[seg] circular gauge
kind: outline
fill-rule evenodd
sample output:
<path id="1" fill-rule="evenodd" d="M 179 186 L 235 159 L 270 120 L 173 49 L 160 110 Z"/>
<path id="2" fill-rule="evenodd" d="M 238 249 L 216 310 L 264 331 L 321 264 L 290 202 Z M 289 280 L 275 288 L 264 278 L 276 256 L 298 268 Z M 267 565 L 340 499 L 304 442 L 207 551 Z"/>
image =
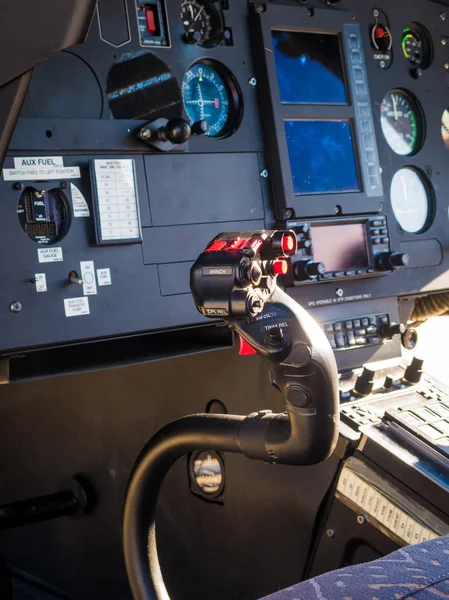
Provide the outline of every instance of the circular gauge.
<path id="1" fill-rule="evenodd" d="M 30 239 L 39 244 L 50 245 L 56 243 L 66 235 L 70 226 L 71 216 L 69 201 L 63 192 L 57 188 L 46 191 L 40 191 L 33 187 L 27 187 L 23 192 L 19 201 L 17 212 L 21 226 Z"/>
<path id="2" fill-rule="evenodd" d="M 403 54 L 410 64 L 417 69 L 425 70 L 430 66 L 433 56 L 433 48 L 430 36 L 425 28 L 421 25 L 417 23 L 411 23 L 403 30 L 402 45 Z"/>
<path id="3" fill-rule="evenodd" d="M 430 183 L 423 173 L 412 167 L 405 167 L 397 172 L 394 176 L 391 185 L 390 193 L 392 208 L 396 219 L 403 230 L 410 233 L 420 233 L 426 230 L 430 226 L 433 213 L 433 192 Z"/>
<path id="4" fill-rule="evenodd" d="M 222 15 L 215 5 L 210 2 L 203 0 L 186 0 L 182 3 L 181 10 L 181 16 L 182 22 L 185 32 L 184 40 L 186 43 L 197 44 L 204 47 L 214 47 L 221 41 L 224 28 Z"/>
<path id="5" fill-rule="evenodd" d="M 381 126 L 385 139 L 392 150 L 397 154 L 403 156 L 409 156 L 418 152 L 422 144 L 424 136 L 424 120 L 422 115 L 422 111 L 417 100 L 410 94 L 402 90 L 392 90 L 384 97 L 381 107 Z"/>
<path id="6" fill-rule="evenodd" d="M 234 133 L 240 124 L 242 113 L 242 101 L 238 85 L 230 71 L 220 63 L 204 60 L 193 65 L 186 73 L 183 79 L 182 90 L 184 106 L 191 125 L 200 121 L 207 121 L 209 125 L 209 131 L 205 134 L 211 137 L 222 138 Z"/>

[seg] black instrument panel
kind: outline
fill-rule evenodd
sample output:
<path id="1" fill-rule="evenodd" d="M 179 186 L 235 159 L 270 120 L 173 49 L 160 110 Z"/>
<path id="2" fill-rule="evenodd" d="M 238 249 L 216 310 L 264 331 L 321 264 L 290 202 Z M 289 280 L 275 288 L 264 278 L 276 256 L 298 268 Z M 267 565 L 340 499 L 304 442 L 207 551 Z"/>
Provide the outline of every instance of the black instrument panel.
<path id="1" fill-rule="evenodd" d="M 206 243 L 221 231 L 267 228 L 282 224 L 330 219 L 336 224 L 378 216 L 388 224 L 387 254 L 408 255 L 409 261 L 360 276 L 345 276 L 332 264 L 326 275 L 287 282 L 289 292 L 324 323 L 332 321 L 338 306 L 360 303 L 352 318 L 364 315 L 363 302 L 447 289 L 448 205 L 445 198 L 449 180 L 443 114 L 449 103 L 446 46 L 449 35 L 449 20 L 443 19 L 441 6 L 426 0 L 379 5 L 345 0 L 329 8 L 320 3 L 272 2 L 268 5 L 241 2 L 104 0 L 100 2 L 86 43 L 58 54 L 37 67 L 5 162 L 0 187 L 3 200 L 0 243 L 4 257 L 1 272 L 5 284 L 0 291 L 1 352 L 6 352 L 188 326 L 201 323 L 189 293 L 189 268 Z M 143 140 L 142 131 L 152 122 L 171 139 L 178 131 L 169 126 L 172 119 L 183 119 L 191 130 L 188 139 L 164 152 Z M 117 163 L 99 183 L 94 164 L 108 164 Z M 18 214 L 20 201 L 29 199 L 34 212 Z M 358 348 L 348 352 L 358 364 Z M 307 263 L 307 247 L 298 258 Z M 85 282 L 94 271 L 94 285 Z"/>

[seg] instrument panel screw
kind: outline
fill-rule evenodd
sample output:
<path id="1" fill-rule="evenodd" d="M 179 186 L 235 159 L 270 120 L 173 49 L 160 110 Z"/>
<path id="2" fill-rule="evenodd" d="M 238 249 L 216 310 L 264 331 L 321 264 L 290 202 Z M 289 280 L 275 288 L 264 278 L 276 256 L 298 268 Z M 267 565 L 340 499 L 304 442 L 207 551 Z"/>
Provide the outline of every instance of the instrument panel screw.
<path id="1" fill-rule="evenodd" d="M 150 129 L 148 127 L 141 132 L 141 137 L 145 139 L 146 139 L 150 138 L 152 134 Z"/>
<path id="2" fill-rule="evenodd" d="M 289 219 L 292 218 L 293 214 L 293 210 L 288 208 L 284 210 L 284 217 L 285 219 Z"/>
<path id="3" fill-rule="evenodd" d="M 255 8 L 256 13 L 260 13 L 259 14 L 264 12 L 264 6 L 262 5 L 256 5 Z"/>
<path id="4" fill-rule="evenodd" d="M 269 175 L 268 171 L 265 169 L 260 172 L 260 176 L 265 179 L 267 179 Z"/>
<path id="5" fill-rule="evenodd" d="M 449 71 L 449 63 L 445 63 L 444 65 L 444 69 L 447 71 Z"/>
<path id="6" fill-rule="evenodd" d="M 381 15 L 380 14 L 378 9 L 374 9 L 373 14 L 375 18 L 377 18 Z"/>
<path id="7" fill-rule="evenodd" d="M 13 185 L 13 189 L 17 191 L 22 191 L 24 189 L 24 185 L 22 183 L 18 182 Z"/>
<path id="8" fill-rule="evenodd" d="M 447 44 L 447 40 L 444 38 L 441 39 L 441 44 L 442 46 L 446 46 Z"/>
<path id="9" fill-rule="evenodd" d="M 249 85 L 252 87 L 256 87 L 257 85 L 257 79 L 255 77 L 251 77 L 249 80 Z"/>
<path id="10" fill-rule="evenodd" d="M 357 517 L 357 523 L 361 525 L 365 524 L 367 520 L 365 515 L 359 514 Z"/>
<path id="11" fill-rule="evenodd" d="M 328 529 L 327 529 L 326 533 L 327 537 L 331 538 L 335 537 L 335 530 L 330 528 Z"/>
<path id="12" fill-rule="evenodd" d="M 446 19 L 446 14 L 447 13 L 444 12 L 440 13 L 440 19 L 443 21 L 447 20 Z"/>
<path id="13" fill-rule="evenodd" d="M 383 60 L 381 60 L 380 63 L 380 67 L 383 69 L 387 68 L 386 67 L 386 62 Z"/>
<path id="14" fill-rule="evenodd" d="M 10 308 L 11 312 L 15 313 L 19 313 L 22 309 L 22 305 L 19 301 L 15 301 L 10 304 Z"/>
<path id="15" fill-rule="evenodd" d="M 62 181 L 60 185 L 61 188 L 63 189 L 67 189 L 68 187 L 68 182 L 66 181 Z"/>
<path id="16" fill-rule="evenodd" d="M 340 288 L 338 288 L 335 292 L 335 293 L 338 298 L 342 298 L 344 295 L 344 290 Z"/>

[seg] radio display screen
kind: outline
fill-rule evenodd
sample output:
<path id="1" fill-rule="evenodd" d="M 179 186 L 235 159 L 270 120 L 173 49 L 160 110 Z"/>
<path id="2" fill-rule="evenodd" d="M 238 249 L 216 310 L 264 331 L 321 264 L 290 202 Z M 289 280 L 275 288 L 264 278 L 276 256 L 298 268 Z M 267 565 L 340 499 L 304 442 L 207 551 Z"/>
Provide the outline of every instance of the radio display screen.
<path id="1" fill-rule="evenodd" d="M 360 191 L 359 179 L 355 155 L 351 121 L 347 119 L 341 120 L 286 120 L 284 124 L 293 182 L 294 194 L 299 195 L 304 194 L 343 193 Z"/>
<path id="2" fill-rule="evenodd" d="M 365 268 L 370 266 L 366 234 L 365 223 L 349 223 L 351 224 L 331 225 L 312 225 L 311 231 L 312 235 L 312 242 L 315 262 L 322 262 L 326 267 L 326 272 L 344 271 L 361 268 Z"/>
<path id="3" fill-rule="evenodd" d="M 272 43 L 281 100 L 285 104 L 322 104 L 347 105 L 348 101 L 339 35 L 296 31 L 272 30 Z"/>

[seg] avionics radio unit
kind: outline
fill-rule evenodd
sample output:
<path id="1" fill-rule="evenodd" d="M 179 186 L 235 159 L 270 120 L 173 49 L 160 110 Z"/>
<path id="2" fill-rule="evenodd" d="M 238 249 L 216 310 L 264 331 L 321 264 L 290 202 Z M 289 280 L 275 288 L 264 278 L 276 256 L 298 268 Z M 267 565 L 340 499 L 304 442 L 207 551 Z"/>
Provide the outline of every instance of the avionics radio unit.
<path id="1" fill-rule="evenodd" d="M 309 281 L 327 281 L 335 279 L 373 276 L 393 271 L 409 263 L 409 255 L 397 253 L 391 250 L 388 225 L 386 215 L 377 215 L 336 219 L 294 220 L 288 222 L 288 228 L 296 232 L 298 239 L 298 251 L 292 259 L 294 280 L 291 284 Z"/>

